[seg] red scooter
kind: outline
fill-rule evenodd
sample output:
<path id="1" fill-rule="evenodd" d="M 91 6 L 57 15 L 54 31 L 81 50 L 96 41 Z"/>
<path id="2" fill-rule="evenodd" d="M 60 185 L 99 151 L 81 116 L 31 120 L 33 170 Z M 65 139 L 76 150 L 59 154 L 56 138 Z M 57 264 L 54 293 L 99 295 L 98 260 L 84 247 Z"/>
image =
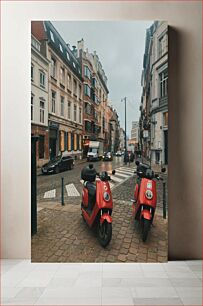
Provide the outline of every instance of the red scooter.
<path id="1" fill-rule="evenodd" d="M 142 231 L 142 239 L 144 243 L 147 239 L 148 233 L 153 222 L 157 201 L 156 187 L 156 183 L 155 179 L 159 180 L 163 180 L 159 175 L 154 173 L 151 169 L 149 165 L 136 161 L 137 169 L 136 173 L 138 177 L 134 193 L 134 200 L 130 200 L 134 203 L 132 204 L 133 214 L 134 219 L 139 221 L 141 225 Z M 162 172 L 165 172 L 167 170 L 164 168 L 162 168 Z"/>
<path id="2" fill-rule="evenodd" d="M 98 174 L 91 163 L 90 165 L 84 168 L 81 173 L 81 179 L 84 180 L 84 186 L 82 194 L 82 201 L 81 206 L 82 216 L 90 228 L 95 227 L 97 230 L 98 239 L 101 245 L 105 248 L 109 243 L 112 236 L 112 220 L 111 213 L 112 215 L 113 204 L 111 192 L 109 184 L 110 177 L 106 171 L 99 173 Z M 115 174 L 115 170 L 113 170 L 111 174 Z M 96 181 L 96 176 L 98 178 Z"/>

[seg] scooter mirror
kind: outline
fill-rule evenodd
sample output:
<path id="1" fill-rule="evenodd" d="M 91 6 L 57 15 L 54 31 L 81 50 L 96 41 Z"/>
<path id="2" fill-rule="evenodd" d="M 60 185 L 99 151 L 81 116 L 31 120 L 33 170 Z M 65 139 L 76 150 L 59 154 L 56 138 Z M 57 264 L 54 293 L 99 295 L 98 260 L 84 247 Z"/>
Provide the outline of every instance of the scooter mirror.
<path id="1" fill-rule="evenodd" d="M 112 175 L 115 175 L 116 171 L 114 170 L 112 170 Z"/>
<path id="2" fill-rule="evenodd" d="M 138 160 L 135 162 L 138 167 L 140 163 L 140 162 Z"/>
<path id="3" fill-rule="evenodd" d="M 161 170 L 163 173 L 166 172 L 166 168 L 162 168 Z"/>

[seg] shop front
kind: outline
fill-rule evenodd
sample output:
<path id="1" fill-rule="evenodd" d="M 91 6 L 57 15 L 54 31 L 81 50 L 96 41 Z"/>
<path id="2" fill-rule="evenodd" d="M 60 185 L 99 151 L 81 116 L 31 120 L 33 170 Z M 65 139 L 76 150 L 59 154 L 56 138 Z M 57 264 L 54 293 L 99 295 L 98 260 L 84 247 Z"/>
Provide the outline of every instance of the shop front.
<path id="1" fill-rule="evenodd" d="M 38 140 L 36 144 L 36 155 L 37 167 L 40 167 L 49 160 L 49 143 L 48 128 L 46 127 L 33 124 L 31 126 L 31 135 L 34 136 L 38 136 Z"/>

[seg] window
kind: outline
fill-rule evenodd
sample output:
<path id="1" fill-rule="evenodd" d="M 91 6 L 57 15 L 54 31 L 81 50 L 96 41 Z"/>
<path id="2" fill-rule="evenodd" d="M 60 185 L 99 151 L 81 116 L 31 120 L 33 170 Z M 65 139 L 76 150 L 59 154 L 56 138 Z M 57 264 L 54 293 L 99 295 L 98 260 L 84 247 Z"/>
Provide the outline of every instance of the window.
<path id="1" fill-rule="evenodd" d="M 35 97 L 31 96 L 31 120 L 34 120 L 34 98 Z"/>
<path id="2" fill-rule="evenodd" d="M 169 50 L 167 50 L 168 48 L 168 39 L 167 34 L 165 34 L 161 36 L 158 41 L 158 53 L 159 51 L 158 56 L 160 57 Z"/>
<path id="3" fill-rule="evenodd" d="M 84 72 L 85 78 L 86 76 L 89 80 L 91 77 L 91 73 L 88 67 L 85 65 L 84 68 Z"/>
<path id="4" fill-rule="evenodd" d="M 92 84 L 94 88 L 97 87 L 97 83 L 96 78 L 92 78 Z"/>
<path id="5" fill-rule="evenodd" d="M 51 30 L 50 33 L 51 39 L 54 43 L 55 42 L 53 33 L 52 32 Z"/>
<path id="6" fill-rule="evenodd" d="M 68 77 L 68 85 L 67 83 L 68 87 L 68 90 L 72 91 L 71 90 L 71 75 L 69 73 L 67 77 Z"/>
<path id="7" fill-rule="evenodd" d="M 76 66 L 74 62 L 73 63 L 73 67 L 76 68 Z"/>
<path id="8" fill-rule="evenodd" d="M 56 60 L 53 58 L 51 58 L 51 76 L 55 78 L 56 76 Z"/>
<path id="9" fill-rule="evenodd" d="M 71 103 L 72 102 L 68 101 L 68 119 L 71 119 Z"/>
<path id="10" fill-rule="evenodd" d="M 44 154 L 45 150 L 44 151 L 45 144 L 44 137 L 43 135 L 39 135 L 38 147 L 39 159 L 40 159 L 44 158 Z"/>
<path id="11" fill-rule="evenodd" d="M 41 100 L 40 101 L 40 123 L 44 123 L 44 118 L 45 106 L 45 102 Z"/>
<path id="12" fill-rule="evenodd" d="M 77 107 L 78 106 L 74 105 L 74 120 L 76 123 L 77 119 Z"/>
<path id="13" fill-rule="evenodd" d="M 160 158 L 160 153 L 161 152 L 157 151 L 155 153 L 156 164 L 159 164 Z"/>
<path id="14" fill-rule="evenodd" d="M 90 92 L 90 88 L 86 83 L 84 86 L 84 91 L 85 95 L 90 97 L 91 91 Z"/>
<path id="15" fill-rule="evenodd" d="M 66 52 L 67 58 L 70 62 L 70 57 L 68 52 Z"/>
<path id="16" fill-rule="evenodd" d="M 52 99 L 51 103 L 52 101 L 51 106 L 51 112 L 54 113 L 55 113 L 56 101 L 56 92 L 52 91 Z"/>
<path id="17" fill-rule="evenodd" d="M 61 44 L 59 44 L 60 50 L 63 54 L 63 49 Z"/>
<path id="18" fill-rule="evenodd" d="M 34 67 L 35 66 L 31 65 L 31 78 L 32 82 L 34 78 Z"/>
<path id="19" fill-rule="evenodd" d="M 64 116 L 64 98 L 65 97 L 61 96 L 61 116 Z"/>
<path id="20" fill-rule="evenodd" d="M 82 123 L 82 110 L 83 109 L 79 108 L 79 123 Z"/>
<path id="21" fill-rule="evenodd" d="M 167 95 L 168 78 L 168 71 L 166 70 L 160 74 L 160 98 L 166 97 Z"/>
<path id="22" fill-rule="evenodd" d="M 61 67 L 60 70 L 60 83 L 63 84 L 65 83 L 65 69 Z"/>
<path id="23" fill-rule="evenodd" d="M 75 79 L 74 80 L 74 84 L 73 82 L 74 88 L 73 89 L 74 95 L 77 95 L 77 83 Z"/>
<path id="24" fill-rule="evenodd" d="M 80 84 L 79 87 L 79 99 L 83 98 L 81 97 L 82 89 L 82 88 Z"/>
<path id="25" fill-rule="evenodd" d="M 77 134 L 74 134 L 74 149 L 76 152 L 77 148 Z"/>
<path id="26" fill-rule="evenodd" d="M 91 105 L 90 107 L 89 103 L 85 103 L 85 112 L 90 115 L 91 115 Z"/>
<path id="27" fill-rule="evenodd" d="M 40 87 L 44 87 L 43 88 L 45 87 L 45 73 L 44 72 L 40 72 Z"/>
<path id="28" fill-rule="evenodd" d="M 32 38 L 31 41 L 32 46 L 35 47 L 39 52 L 40 50 L 40 44 L 36 39 Z"/>
<path id="29" fill-rule="evenodd" d="M 164 126 L 168 126 L 168 112 L 164 112 L 166 113 L 163 113 L 163 124 Z"/>

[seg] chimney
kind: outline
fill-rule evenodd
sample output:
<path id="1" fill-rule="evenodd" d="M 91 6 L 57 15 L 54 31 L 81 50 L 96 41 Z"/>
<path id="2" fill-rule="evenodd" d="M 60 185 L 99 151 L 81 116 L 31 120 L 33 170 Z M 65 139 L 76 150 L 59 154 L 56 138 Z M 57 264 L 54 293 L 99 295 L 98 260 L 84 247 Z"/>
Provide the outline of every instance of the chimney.
<path id="1" fill-rule="evenodd" d="M 81 40 L 77 42 L 78 51 L 82 50 L 83 52 L 84 50 L 84 42 L 83 37 Z"/>
<path id="2" fill-rule="evenodd" d="M 72 51 L 73 55 L 77 58 L 77 51 L 76 46 L 72 46 Z"/>

